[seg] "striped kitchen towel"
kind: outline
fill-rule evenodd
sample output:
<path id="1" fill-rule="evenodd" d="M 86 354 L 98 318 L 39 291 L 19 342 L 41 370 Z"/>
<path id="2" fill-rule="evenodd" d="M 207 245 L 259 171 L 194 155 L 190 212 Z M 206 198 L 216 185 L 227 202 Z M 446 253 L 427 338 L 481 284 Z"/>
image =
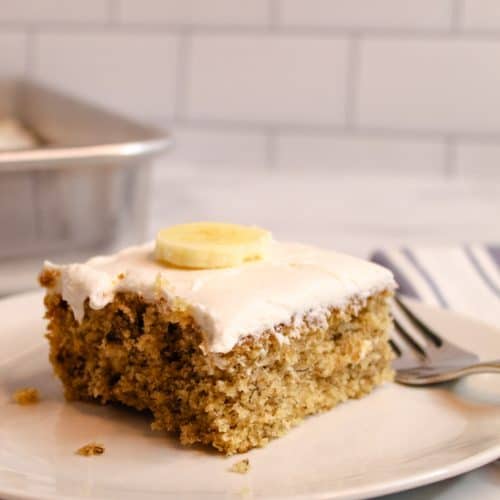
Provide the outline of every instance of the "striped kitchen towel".
<path id="1" fill-rule="evenodd" d="M 391 250 L 378 250 L 372 256 L 372 260 L 392 270 L 399 287 L 399 292 L 409 297 L 416 298 L 426 303 L 451 309 L 474 317 L 500 327 L 500 245 L 488 245 L 472 244 L 470 245 L 452 246 L 416 247 Z"/>

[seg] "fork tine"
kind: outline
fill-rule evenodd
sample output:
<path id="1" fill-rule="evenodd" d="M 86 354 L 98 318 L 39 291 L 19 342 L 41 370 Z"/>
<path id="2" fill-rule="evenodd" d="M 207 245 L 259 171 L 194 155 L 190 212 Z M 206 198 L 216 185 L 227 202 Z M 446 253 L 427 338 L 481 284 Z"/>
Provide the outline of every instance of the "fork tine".
<path id="1" fill-rule="evenodd" d="M 395 297 L 394 303 L 398 306 L 393 312 L 401 313 L 401 319 L 408 320 L 408 326 L 413 328 L 405 328 L 394 318 L 395 329 L 410 346 L 424 358 L 422 361 L 434 363 L 447 364 L 454 363 L 458 360 L 471 363 L 478 361 L 479 357 L 474 353 L 466 350 L 443 338 L 438 335 L 412 312 L 403 302 L 399 297 Z M 418 332 L 423 338 L 429 341 L 425 344 L 420 343 L 414 336 Z M 415 330 L 413 337 L 409 332 Z"/>
<path id="2" fill-rule="evenodd" d="M 467 367 L 478 366 L 479 357 L 474 353 L 463 349 L 438 335 L 413 313 L 398 296 L 394 301 L 395 306 L 392 310 L 394 321 L 394 326 L 392 338 L 389 342 L 396 355 L 392 365 L 396 372 L 395 381 L 412 385 L 421 385 L 434 382 L 450 380 L 458 377 L 467 372 Z"/>
<path id="3" fill-rule="evenodd" d="M 423 358 L 427 357 L 426 351 L 419 344 L 401 324 L 397 319 L 394 319 L 395 328 L 398 333 L 409 347 L 410 347 L 418 354 Z"/>
<path id="4" fill-rule="evenodd" d="M 402 355 L 402 351 L 401 350 L 397 344 L 393 339 L 389 339 L 389 341 L 388 341 L 394 353 L 397 357 L 400 357 Z"/>
<path id="5" fill-rule="evenodd" d="M 429 340 L 436 346 L 440 348 L 443 344 L 442 338 L 438 335 L 430 328 L 412 313 L 412 311 L 404 304 L 400 298 L 396 295 L 394 298 L 395 302 L 399 307 L 405 315 L 418 330 Z"/>

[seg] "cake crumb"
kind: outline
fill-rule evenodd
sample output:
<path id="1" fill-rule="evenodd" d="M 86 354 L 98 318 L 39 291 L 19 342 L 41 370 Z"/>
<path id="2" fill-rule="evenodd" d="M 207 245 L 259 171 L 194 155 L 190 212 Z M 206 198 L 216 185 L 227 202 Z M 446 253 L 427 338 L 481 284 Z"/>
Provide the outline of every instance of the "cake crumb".
<path id="1" fill-rule="evenodd" d="M 233 464 L 229 470 L 231 472 L 242 474 L 244 474 L 248 472 L 250 468 L 250 463 L 248 459 L 244 459 L 240 461 Z"/>
<path id="2" fill-rule="evenodd" d="M 119 281 L 120 280 L 121 280 L 125 279 L 125 275 L 122 271 L 121 273 L 119 273 L 117 277 Z"/>
<path id="3" fill-rule="evenodd" d="M 39 393 L 37 389 L 28 387 L 27 388 L 23 388 L 15 391 L 13 395 L 13 399 L 15 403 L 23 406 L 35 404 L 39 402 Z"/>
<path id="4" fill-rule="evenodd" d="M 78 449 L 75 453 L 82 456 L 88 456 L 101 455 L 104 453 L 105 449 L 103 445 L 102 444 L 94 443 L 90 443 L 86 445 L 85 445 Z"/>
<path id="5" fill-rule="evenodd" d="M 247 485 L 240 490 L 239 491 L 238 493 L 241 498 L 249 498 L 251 495 L 251 491 L 249 487 Z"/>

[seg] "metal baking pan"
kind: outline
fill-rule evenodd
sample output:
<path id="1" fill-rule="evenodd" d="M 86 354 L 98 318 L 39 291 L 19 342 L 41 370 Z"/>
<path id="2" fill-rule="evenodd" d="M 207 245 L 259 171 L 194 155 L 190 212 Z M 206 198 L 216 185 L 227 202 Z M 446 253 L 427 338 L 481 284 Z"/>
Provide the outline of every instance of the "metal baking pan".
<path id="1" fill-rule="evenodd" d="M 37 265 L 46 258 L 62 261 L 108 252 L 118 247 L 141 241 L 146 235 L 149 192 L 150 167 L 154 157 L 166 150 L 172 144 L 169 135 L 153 127 L 146 126 L 78 99 L 65 95 L 32 82 L 19 81 L 15 82 L 0 82 L 0 116 L 13 116 L 40 139 L 40 146 L 33 149 L 0 152 L 0 295 L 10 290 L 27 288 L 13 276 L 4 274 L 22 268 L 22 275 L 26 275 L 26 266 Z M 10 283 L 2 287 L 2 281 Z"/>

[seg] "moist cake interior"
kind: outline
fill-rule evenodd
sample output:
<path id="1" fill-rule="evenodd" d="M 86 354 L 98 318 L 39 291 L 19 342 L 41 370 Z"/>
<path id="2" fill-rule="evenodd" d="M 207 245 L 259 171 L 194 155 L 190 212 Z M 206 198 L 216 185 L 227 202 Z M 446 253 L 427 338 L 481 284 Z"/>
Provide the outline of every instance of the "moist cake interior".
<path id="1" fill-rule="evenodd" d="M 146 301 L 142 295 L 132 292 L 118 292 L 103 308 L 90 308 L 89 299 L 84 301 L 82 318 L 78 321 L 67 301 L 53 287 L 59 275 L 52 268 L 41 273 L 40 282 L 49 289 L 45 300 L 51 363 L 62 381 L 67 399 L 123 404 L 139 410 L 149 410 L 153 417 L 153 429 L 176 432 L 184 444 L 203 443 L 229 455 L 264 445 L 271 439 L 282 435 L 308 415 L 325 411 L 350 398 L 359 398 L 367 394 L 377 385 L 392 378 L 390 364 L 392 356 L 388 341 L 388 332 L 391 320 L 388 305 L 389 290 L 381 290 L 362 300 L 353 298 L 343 307 L 328 308 L 321 323 L 305 317 L 298 328 L 285 323 L 279 324 L 257 336 L 244 336 L 228 353 L 212 352 L 206 346 L 206 338 L 185 304 L 164 298 Z"/>

